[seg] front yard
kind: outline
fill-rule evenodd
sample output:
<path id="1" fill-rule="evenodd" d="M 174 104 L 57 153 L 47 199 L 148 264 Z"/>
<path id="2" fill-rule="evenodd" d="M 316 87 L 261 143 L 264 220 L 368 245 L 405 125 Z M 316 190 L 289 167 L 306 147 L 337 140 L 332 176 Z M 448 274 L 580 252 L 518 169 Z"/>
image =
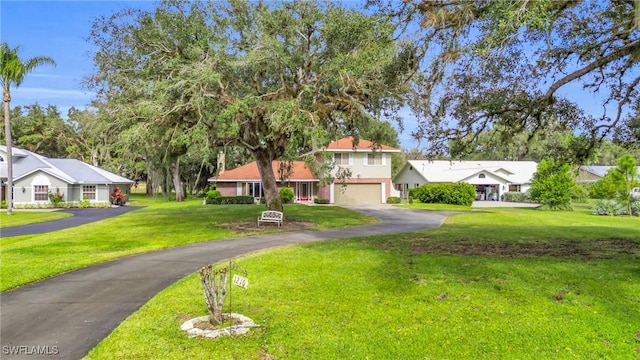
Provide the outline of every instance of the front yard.
<path id="1" fill-rule="evenodd" d="M 9 289 L 61 273 L 124 256 L 198 242 L 216 240 L 265 232 L 287 231 L 269 226 L 256 227 L 256 219 L 264 209 L 264 205 L 202 205 L 200 200 L 193 200 L 182 203 L 144 200 L 148 207 L 106 220 L 68 229 L 40 235 L 28 235 L 0 239 L 1 292 Z M 376 222 L 373 218 L 337 207 L 310 207 L 302 205 L 286 205 L 285 212 L 287 226 L 297 230 L 296 226 L 318 229 L 358 225 Z M 46 216 L 53 213 L 30 213 L 30 216 Z M 22 218 L 23 213 L 14 216 Z"/>
<path id="2" fill-rule="evenodd" d="M 249 316 L 263 326 L 246 336 L 208 340 L 189 338 L 178 329 L 186 319 L 207 314 L 197 275 L 189 276 L 159 294 L 122 324 L 89 355 L 90 359 L 124 358 L 313 359 L 349 358 L 362 359 L 455 359 L 462 358 L 485 359 L 627 359 L 640 358 L 640 219 L 591 216 L 586 209 L 573 212 L 543 212 L 531 209 L 495 209 L 484 212 L 457 215 L 448 219 L 442 228 L 421 233 L 327 241 L 272 250 L 238 259 L 238 263 L 249 272 L 250 286 L 247 290 L 234 288 L 233 311 Z"/>

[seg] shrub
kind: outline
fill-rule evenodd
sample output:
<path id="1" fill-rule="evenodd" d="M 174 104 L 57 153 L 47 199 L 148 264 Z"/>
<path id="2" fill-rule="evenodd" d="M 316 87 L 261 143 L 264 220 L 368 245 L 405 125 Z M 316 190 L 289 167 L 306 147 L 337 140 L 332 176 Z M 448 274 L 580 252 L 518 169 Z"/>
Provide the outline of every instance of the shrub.
<path id="1" fill-rule="evenodd" d="M 570 167 L 568 164 L 556 161 L 552 159 L 544 159 L 538 164 L 537 171 L 534 175 L 531 186 L 531 199 L 542 204 L 540 209 L 545 210 L 571 210 L 571 197 L 576 185 L 573 177 L 570 172 Z"/>
<path id="2" fill-rule="evenodd" d="M 589 197 L 596 199 L 611 199 L 616 196 L 618 191 L 612 175 L 608 173 L 605 176 L 597 180 L 595 183 L 591 184 L 589 191 Z"/>
<path id="3" fill-rule="evenodd" d="M 388 196 L 387 203 L 390 204 L 399 204 L 401 203 L 401 199 L 400 197 L 396 197 L 390 196 L 389 198 Z"/>
<path id="4" fill-rule="evenodd" d="M 211 200 L 217 198 L 221 196 L 221 192 L 217 190 L 212 190 L 214 189 L 207 191 L 206 195 L 205 196 L 206 201 L 208 204 L 210 199 Z"/>
<path id="5" fill-rule="evenodd" d="M 53 207 L 58 208 L 59 208 L 63 207 L 64 203 L 63 199 L 64 195 L 63 193 L 57 192 L 55 193 L 49 192 L 48 195 L 50 201 Z"/>
<path id="6" fill-rule="evenodd" d="M 82 208 L 89 208 L 90 206 L 90 201 L 85 199 L 79 199 L 78 202 L 79 207 Z"/>
<path id="7" fill-rule="evenodd" d="M 111 203 L 114 205 L 118 205 L 123 206 L 126 204 L 127 200 L 125 195 L 121 190 L 119 187 L 115 187 L 111 195 Z"/>
<path id="8" fill-rule="evenodd" d="M 254 204 L 254 198 L 251 196 L 232 196 L 226 197 L 220 196 L 207 201 L 208 204 L 224 205 L 231 204 Z"/>
<path id="9" fill-rule="evenodd" d="M 414 188 L 408 190 L 408 192 L 409 198 L 416 199 L 420 199 L 423 190 L 422 186 Z"/>
<path id="10" fill-rule="evenodd" d="M 291 202 L 294 197 L 294 190 L 288 187 L 281 187 L 279 191 L 279 196 L 281 199 L 283 203 L 287 203 Z"/>
<path id="11" fill-rule="evenodd" d="M 633 199 L 631 202 L 632 215 L 636 216 L 640 216 L 640 199 L 636 198 L 637 199 Z"/>
<path id="12" fill-rule="evenodd" d="M 413 204 L 414 200 L 413 196 L 409 196 L 408 198 L 408 202 L 409 204 Z"/>
<path id="13" fill-rule="evenodd" d="M 576 184 L 571 195 L 573 201 L 578 202 L 584 202 L 588 199 L 589 191 L 586 186 L 580 185 L 581 184 Z"/>
<path id="14" fill-rule="evenodd" d="M 624 210 L 624 206 L 616 201 L 609 199 L 605 199 L 599 200 L 592 206 L 592 215 L 603 215 L 612 216 L 621 215 Z"/>
<path id="15" fill-rule="evenodd" d="M 519 192 L 507 192 L 503 194 L 504 196 L 504 201 L 507 202 L 528 202 L 528 199 L 525 193 Z"/>
<path id="16" fill-rule="evenodd" d="M 4 209 L 8 208 L 6 207 L 8 206 L 6 201 L 4 200 L 3 199 L 0 203 L 0 208 Z"/>
<path id="17" fill-rule="evenodd" d="M 330 200 L 329 199 L 319 198 L 315 198 L 314 201 L 314 203 L 319 204 L 329 204 L 330 202 Z"/>
<path id="18" fill-rule="evenodd" d="M 439 203 L 456 205 L 471 206 L 476 196 L 476 189 L 474 185 L 463 183 L 435 183 L 431 184 L 425 184 L 417 188 L 418 190 L 413 193 L 419 195 L 418 198 L 422 203 Z"/>

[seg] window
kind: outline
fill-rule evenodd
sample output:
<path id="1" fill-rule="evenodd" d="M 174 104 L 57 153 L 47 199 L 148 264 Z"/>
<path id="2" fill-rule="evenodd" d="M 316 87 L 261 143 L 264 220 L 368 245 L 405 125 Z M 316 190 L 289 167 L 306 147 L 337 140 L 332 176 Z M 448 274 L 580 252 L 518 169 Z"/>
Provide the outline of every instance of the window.
<path id="1" fill-rule="evenodd" d="M 48 201 L 49 199 L 48 194 L 49 190 L 49 186 L 47 185 L 34 185 L 34 201 Z"/>
<path id="2" fill-rule="evenodd" d="M 85 200 L 96 200 L 97 198 L 96 186 L 94 185 L 84 185 L 83 188 L 82 199 Z"/>
<path id="3" fill-rule="evenodd" d="M 486 175 L 482 173 L 480 174 L 479 174 L 478 178 L 484 178 L 482 179 L 486 178 Z"/>
<path id="4" fill-rule="evenodd" d="M 249 196 L 253 196 L 255 198 L 259 198 L 263 196 L 262 188 L 262 184 L 261 182 L 257 182 L 255 183 L 247 183 L 247 193 Z"/>
<path id="5" fill-rule="evenodd" d="M 334 156 L 334 161 L 336 165 L 350 165 L 350 154 L 348 153 L 335 153 Z"/>
<path id="6" fill-rule="evenodd" d="M 367 160 L 366 165 L 372 166 L 373 165 L 382 165 L 382 154 L 380 153 L 369 153 L 371 154 L 367 154 Z"/>
<path id="7" fill-rule="evenodd" d="M 521 192 L 521 185 L 509 185 L 509 192 Z"/>

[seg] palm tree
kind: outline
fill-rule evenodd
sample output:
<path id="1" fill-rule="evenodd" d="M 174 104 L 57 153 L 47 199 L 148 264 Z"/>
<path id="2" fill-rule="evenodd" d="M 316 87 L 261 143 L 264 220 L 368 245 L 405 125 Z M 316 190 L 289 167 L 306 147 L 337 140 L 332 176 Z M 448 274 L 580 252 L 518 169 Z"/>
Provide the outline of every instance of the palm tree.
<path id="1" fill-rule="evenodd" d="M 10 103 L 11 99 L 10 90 L 11 86 L 18 87 L 24 79 L 24 77 L 38 66 L 45 64 L 50 64 L 55 66 L 55 62 L 52 58 L 39 56 L 24 61 L 18 57 L 19 47 L 12 49 L 4 42 L 0 46 L 0 79 L 3 91 L 5 129 L 7 156 L 7 190 L 6 194 L 7 202 L 7 214 L 11 216 L 13 205 L 13 169 L 12 146 L 10 112 Z"/>

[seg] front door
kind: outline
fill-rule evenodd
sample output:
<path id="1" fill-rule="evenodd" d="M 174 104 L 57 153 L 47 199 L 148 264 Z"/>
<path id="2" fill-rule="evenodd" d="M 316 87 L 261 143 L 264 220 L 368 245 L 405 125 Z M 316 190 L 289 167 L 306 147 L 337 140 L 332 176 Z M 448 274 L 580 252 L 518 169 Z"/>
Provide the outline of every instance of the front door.
<path id="1" fill-rule="evenodd" d="M 307 183 L 301 183 L 299 184 L 299 188 L 298 197 L 299 201 L 308 201 L 309 199 L 309 184 Z"/>

